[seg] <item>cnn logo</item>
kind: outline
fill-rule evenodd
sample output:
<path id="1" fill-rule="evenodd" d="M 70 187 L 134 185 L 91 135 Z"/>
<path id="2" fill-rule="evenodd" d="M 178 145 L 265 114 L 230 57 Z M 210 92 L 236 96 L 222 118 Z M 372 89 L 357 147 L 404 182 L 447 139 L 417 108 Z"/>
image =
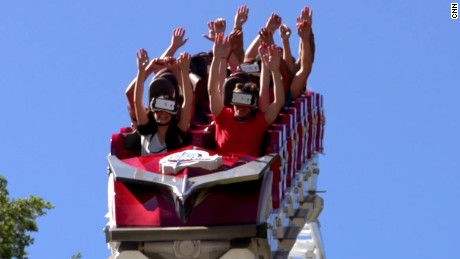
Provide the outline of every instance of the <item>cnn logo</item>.
<path id="1" fill-rule="evenodd" d="M 454 19 L 458 19 L 458 3 L 451 3 L 451 18 Z"/>

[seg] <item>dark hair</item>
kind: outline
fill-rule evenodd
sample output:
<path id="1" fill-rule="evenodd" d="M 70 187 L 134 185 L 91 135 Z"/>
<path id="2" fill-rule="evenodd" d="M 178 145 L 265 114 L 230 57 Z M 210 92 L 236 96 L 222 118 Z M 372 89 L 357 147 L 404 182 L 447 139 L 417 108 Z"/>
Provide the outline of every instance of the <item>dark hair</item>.
<path id="1" fill-rule="evenodd" d="M 233 75 L 227 78 L 225 82 L 223 87 L 224 95 L 224 106 L 228 107 L 232 106 L 230 102 L 231 102 L 233 90 L 234 90 L 237 83 L 245 83 L 249 81 L 247 74 L 243 72 L 237 75 Z M 246 74 L 246 79 L 245 77 Z"/>
<path id="2" fill-rule="evenodd" d="M 240 91 L 246 93 L 258 95 L 259 93 L 259 88 L 257 85 L 257 84 L 251 82 L 247 82 L 245 83 L 236 83 L 234 91 Z"/>
<path id="3" fill-rule="evenodd" d="M 208 55 L 210 54 L 205 52 L 201 52 L 197 54 L 196 54 L 191 58 L 190 69 L 193 73 L 201 77 L 201 78 L 206 80 L 208 75 L 207 66 L 211 63 L 212 59 L 212 56 Z"/>
<path id="4" fill-rule="evenodd" d="M 176 90 L 175 87 L 171 81 L 165 78 L 154 78 L 150 84 L 149 89 L 149 103 L 152 98 L 156 98 L 160 96 L 166 96 L 173 100 L 175 96 L 179 94 Z"/>

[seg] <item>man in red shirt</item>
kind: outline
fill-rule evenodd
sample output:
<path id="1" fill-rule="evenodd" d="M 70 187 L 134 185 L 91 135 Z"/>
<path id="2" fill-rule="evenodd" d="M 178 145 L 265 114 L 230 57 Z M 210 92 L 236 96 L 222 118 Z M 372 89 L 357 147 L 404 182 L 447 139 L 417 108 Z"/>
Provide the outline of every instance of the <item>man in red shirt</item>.
<path id="1" fill-rule="evenodd" d="M 217 150 L 222 152 L 235 153 L 242 153 L 254 156 L 260 156 L 260 150 L 264 134 L 270 124 L 274 122 L 283 106 L 285 97 L 283 87 L 279 66 L 281 57 L 281 49 L 274 44 L 269 46 L 264 45 L 259 50 L 263 62 L 261 70 L 262 75 L 270 71 L 273 78 L 274 86 L 274 101 L 268 105 L 264 112 L 258 110 L 259 102 L 266 102 L 268 96 L 267 91 L 269 87 L 267 80 L 261 80 L 261 86 L 260 93 L 256 84 L 250 82 L 236 84 L 232 97 L 231 103 L 234 108 L 225 108 L 223 98 L 223 86 L 226 75 L 227 58 L 230 52 L 230 45 L 226 36 L 222 33 L 217 33 L 213 48 L 213 58 L 210 69 L 208 84 L 208 89 L 210 96 L 210 107 L 216 123 L 216 134 Z"/>

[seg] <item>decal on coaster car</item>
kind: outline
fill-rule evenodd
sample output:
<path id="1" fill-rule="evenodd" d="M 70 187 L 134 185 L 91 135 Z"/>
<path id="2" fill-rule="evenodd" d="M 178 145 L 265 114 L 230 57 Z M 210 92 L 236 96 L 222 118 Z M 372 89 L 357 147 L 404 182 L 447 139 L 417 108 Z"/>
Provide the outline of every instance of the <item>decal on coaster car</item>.
<path id="1" fill-rule="evenodd" d="M 159 161 L 162 173 L 165 174 L 176 174 L 186 167 L 197 167 L 209 170 L 214 170 L 221 166 L 223 161 L 222 156 L 216 155 L 210 156 L 208 152 L 199 150 L 188 150 L 176 153 L 166 156 Z"/>

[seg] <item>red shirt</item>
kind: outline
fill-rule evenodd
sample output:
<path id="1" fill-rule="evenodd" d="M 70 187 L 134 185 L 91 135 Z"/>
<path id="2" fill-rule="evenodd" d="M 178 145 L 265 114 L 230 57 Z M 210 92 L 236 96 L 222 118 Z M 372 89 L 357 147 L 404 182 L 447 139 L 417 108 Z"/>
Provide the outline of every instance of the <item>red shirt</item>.
<path id="1" fill-rule="evenodd" d="M 216 133 L 217 151 L 231 153 L 240 153 L 249 155 L 259 157 L 261 152 L 261 146 L 264 135 L 269 125 L 266 121 L 265 117 L 263 113 L 258 112 L 250 119 L 243 121 L 239 121 L 235 119 L 232 109 L 225 107 L 215 119 L 216 127 Z"/>

